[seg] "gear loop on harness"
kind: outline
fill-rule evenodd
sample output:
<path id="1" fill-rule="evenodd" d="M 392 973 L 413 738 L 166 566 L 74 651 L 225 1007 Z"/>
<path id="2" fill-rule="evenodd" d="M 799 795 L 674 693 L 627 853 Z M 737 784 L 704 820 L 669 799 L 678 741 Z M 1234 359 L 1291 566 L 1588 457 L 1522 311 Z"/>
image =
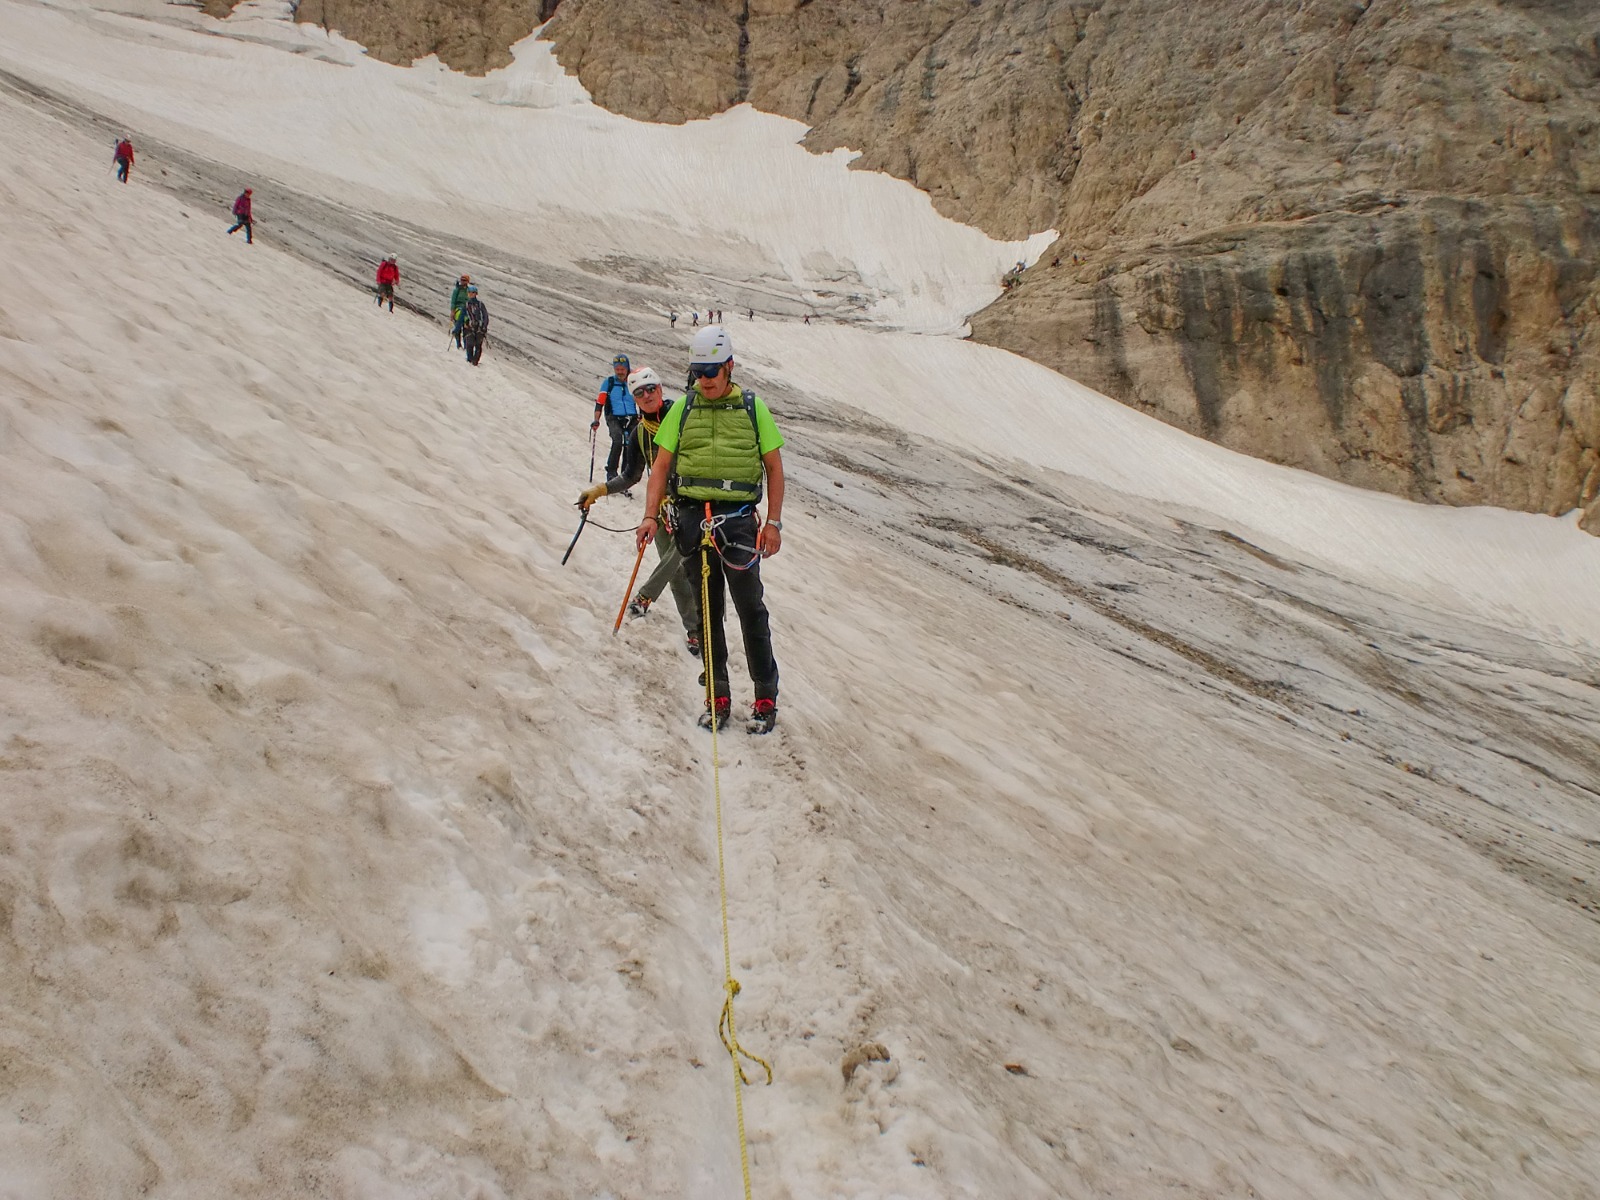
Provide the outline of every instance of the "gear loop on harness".
<path id="1" fill-rule="evenodd" d="M 732 521 L 755 513 L 755 505 L 747 504 L 726 512 L 712 515 L 710 502 L 706 502 L 706 517 L 700 522 L 703 535 L 701 544 L 710 548 L 727 569 L 738 571 L 748 571 L 761 560 L 759 545 L 749 546 L 739 543 L 731 543 L 727 548 L 718 542 L 717 535 L 724 525 Z M 736 549 L 748 552 L 749 556 L 743 563 L 730 560 L 726 549 Z"/>

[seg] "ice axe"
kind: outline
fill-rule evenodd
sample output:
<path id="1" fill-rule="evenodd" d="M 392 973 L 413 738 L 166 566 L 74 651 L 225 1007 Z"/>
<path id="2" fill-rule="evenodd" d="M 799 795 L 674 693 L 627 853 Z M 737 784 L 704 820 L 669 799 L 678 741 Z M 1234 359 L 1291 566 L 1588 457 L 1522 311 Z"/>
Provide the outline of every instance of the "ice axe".
<path id="1" fill-rule="evenodd" d="M 589 518 L 589 510 L 584 507 L 579 526 L 572 539 L 561 561 L 561 566 L 566 564 Z"/>
<path id="2" fill-rule="evenodd" d="M 641 542 L 623 600 L 615 621 L 613 629 L 613 636 L 617 633 L 622 623 L 642 561 L 647 542 Z"/>

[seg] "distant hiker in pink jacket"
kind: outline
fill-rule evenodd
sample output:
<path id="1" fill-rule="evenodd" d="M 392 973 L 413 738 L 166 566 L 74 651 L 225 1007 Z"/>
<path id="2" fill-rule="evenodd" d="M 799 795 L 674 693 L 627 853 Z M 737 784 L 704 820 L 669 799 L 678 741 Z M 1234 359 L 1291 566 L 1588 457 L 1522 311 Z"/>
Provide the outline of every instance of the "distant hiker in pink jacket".
<path id="1" fill-rule="evenodd" d="M 230 236 L 242 227 L 246 233 L 247 243 L 253 242 L 252 189 L 246 188 L 235 200 L 232 207 L 232 212 L 236 219 L 235 224 L 227 231 Z"/>

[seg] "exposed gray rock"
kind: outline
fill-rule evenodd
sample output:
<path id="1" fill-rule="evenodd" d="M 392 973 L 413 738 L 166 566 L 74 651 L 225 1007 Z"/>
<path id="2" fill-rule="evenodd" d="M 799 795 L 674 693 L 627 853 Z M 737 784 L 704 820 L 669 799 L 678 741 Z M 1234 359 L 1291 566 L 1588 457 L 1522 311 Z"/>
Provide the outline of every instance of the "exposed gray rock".
<path id="1" fill-rule="evenodd" d="M 1108 255 L 1088 267 L 1038 267 L 973 323 L 978 337 L 1015 346 L 1173 424 L 1232 447 L 1365 486 L 1452 504 L 1490 503 L 1556 513 L 1593 501 L 1600 481 L 1600 345 L 1592 334 L 1600 308 L 1595 266 L 1600 255 L 1600 203 L 1434 197 L 1367 213 L 1331 213 L 1299 222 L 1211 233 L 1154 253 Z"/>

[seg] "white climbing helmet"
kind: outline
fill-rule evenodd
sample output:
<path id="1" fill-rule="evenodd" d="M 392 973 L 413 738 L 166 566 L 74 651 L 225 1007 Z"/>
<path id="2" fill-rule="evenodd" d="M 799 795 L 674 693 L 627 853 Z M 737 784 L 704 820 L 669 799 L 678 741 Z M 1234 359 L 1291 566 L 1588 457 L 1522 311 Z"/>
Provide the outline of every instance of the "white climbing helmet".
<path id="1" fill-rule="evenodd" d="M 661 386 L 661 381 L 652 368 L 647 366 L 633 370 L 628 381 L 630 391 L 637 392 L 642 388 L 650 385 Z"/>
<path id="2" fill-rule="evenodd" d="M 690 345 L 690 365 L 715 365 L 725 363 L 733 358 L 731 339 L 725 330 L 720 326 L 708 326 L 696 332 Z"/>

